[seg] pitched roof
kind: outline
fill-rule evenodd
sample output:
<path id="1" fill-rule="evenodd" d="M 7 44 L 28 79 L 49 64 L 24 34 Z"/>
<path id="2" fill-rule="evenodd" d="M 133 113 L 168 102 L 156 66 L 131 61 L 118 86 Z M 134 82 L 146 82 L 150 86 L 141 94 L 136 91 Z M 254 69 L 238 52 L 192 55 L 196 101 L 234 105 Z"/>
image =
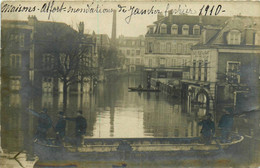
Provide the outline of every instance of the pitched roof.
<path id="1" fill-rule="evenodd" d="M 159 20 L 154 22 L 155 26 L 156 26 L 155 33 L 156 34 L 160 33 L 160 28 L 159 30 L 160 25 L 165 24 L 167 25 L 167 34 L 170 34 L 171 29 L 170 31 L 172 25 L 174 24 L 178 25 L 178 34 L 181 34 L 182 32 L 182 26 L 185 25 L 190 25 L 189 34 L 193 34 L 192 31 L 192 27 L 195 25 L 199 25 L 201 28 L 208 25 L 214 26 L 218 26 L 224 24 L 226 20 L 227 20 L 231 17 L 223 16 L 200 16 L 182 15 L 169 15 L 165 17 Z"/>
<path id="2" fill-rule="evenodd" d="M 216 32 L 214 36 L 213 36 L 203 45 L 222 45 L 220 44 L 226 45 L 226 43 L 227 43 L 225 38 L 229 31 L 233 30 L 237 30 L 241 32 L 241 43 L 242 45 L 246 43 L 246 38 L 249 38 L 247 37 L 246 36 L 246 31 L 250 29 L 250 30 L 255 31 L 260 31 L 260 17 L 255 17 L 239 16 L 235 16 L 227 20 L 227 21 L 222 27 L 222 29 Z M 200 42 L 198 45 L 202 45 Z"/>

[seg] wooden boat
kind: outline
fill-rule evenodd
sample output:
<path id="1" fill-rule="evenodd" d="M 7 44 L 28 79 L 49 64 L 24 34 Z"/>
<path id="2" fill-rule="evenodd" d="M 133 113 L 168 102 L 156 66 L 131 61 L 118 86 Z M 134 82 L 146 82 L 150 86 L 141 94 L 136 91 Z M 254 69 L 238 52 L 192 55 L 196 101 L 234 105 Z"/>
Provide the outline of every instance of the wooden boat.
<path id="1" fill-rule="evenodd" d="M 35 142 L 35 153 L 40 159 L 47 160 L 88 160 L 92 161 L 103 160 L 133 160 L 142 158 L 145 159 L 149 159 L 153 158 L 160 159 L 170 159 L 179 155 L 182 156 L 193 156 L 202 155 L 206 153 L 208 157 L 208 155 L 214 155 L 220 151 L 227 150 L 228 148 L 241 142 L 245 137 L 237 135 L 232 137 L 231 142 L 223 143 L 216 139 L 209 144 L 200 143 L 200 137 L 192 138 L 88 138 L 84 139 L 84 144 L 79 147 L 72 146 L 66 144 L 63 146 L 54 145 L 50 139 L 49 143 Z"/>
<path id="2" fill-rule="evenodd" d="M 156 89 L 150 89 L 144 88 L 132 87 L 128 87 L 129 91 L 138 92 L 160 92 L 160 90 Z"/>

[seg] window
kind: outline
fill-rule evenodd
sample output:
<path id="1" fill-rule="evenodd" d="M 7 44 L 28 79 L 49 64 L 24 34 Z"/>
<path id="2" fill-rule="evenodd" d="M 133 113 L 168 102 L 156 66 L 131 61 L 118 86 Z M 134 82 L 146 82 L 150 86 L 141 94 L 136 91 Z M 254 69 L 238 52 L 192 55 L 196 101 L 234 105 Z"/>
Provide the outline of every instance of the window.
<path id="1" fill-rule="evenodd" d="M 152 59 L 149 59 L 149 67 L 152 67 Z"/>
<path id="2" fill-rule="evenodd" d="M 126 58 L 126 64 L 130 64 L 130 58 Z"/>
<path id="3" fill-rule="evenodd" d="M 155 45 L 155 52 L 160 53 L 161 52 L 160 49 L 160 44 L 161 46 L 160 42 L 156 42 Z"/>
<path id="4" fill-rule="evenodd" d="M 176 35 L 178 34 L 178 25 L 174 24 L 171 26 L 171 34 Z"/>
<path id="5" fill-rule="evenodd" d="M 13 68 L 17 68 L 21 67 L 21 55 L 19 54 L 11 54 L 10 57 L 10 66 Z"/>
<path id="6" fill-rule="evenodd" d="M 153 49 L 153 44 L 154 43 L 150 42 L 148 44 L 148 52 L 151 53 L 152 53 Z"/>
<path id="7" fill-rule="evenodd" d="M 240 31 L 236 30 L 232 30 L 228 33 L 227 38 L 227 40 L 229 45 L 239 45 L 241 41 L 241 35 Z"/>
<path id="8" fill-rule="evenodd" d="M 209 80 L 207 78 L 207 74 L 208 70 L 207 72 L 208 65 L 208 61 L 206 60 L 205 60 L 204 67 L 204 81 L 205 81 Z"/>
<path id="9" fill-rule="evenodd" d="M 240 83 L 240 62 L 232 61 L 228 61 L 227 64 L 227 79 L 228 83 Z"/>
<path id="10" fill-rule="evenodd" d="M 166 52 L 169 53 L 171 52 L 171 43 L 167 42 L 169 43 L 166 43 Z"/>
<path id="11" fill-rule="evenodd" d="M 13 90 L 20 90 L 21 86 L 20 79 L 15 77 L 11 77 L 10 82 L 10 89 Z"/>
<path id="12" fill-rule="evenodd" d="M 199 61 L 198 70 L 198 80 L 201 80 L 201 73 L 202 63 L 203 62 Z"/>
<path id="13" fill-rule="evenodd" d="M 19 45 L 20 47 L 24 47 L 24 40 L 25 34 L 24 33 L 20 33 Z"/>
<path id="14" fill-rule="evenodd" d="M 136 65 L 140 65 L 141 61 L 140 58 L 136 58 Z"/>
<path id="15" fill-rule="evenodd" d="M 172 65 L 175 66 L 177 66 L 177 62 L 176 59 L 173 59 L 172 61 Z"/>
<path id="16" fill-rule="evenodd" d="M 195 80 L 196 70 L 196 60 L 193 60 L 193 66 L 192 79 Z"/>
<path id="17" fill-rule="evenodd" d="M 164 58 L 160 58 L 160 65 L 161 67 L 165 67 L 166 63 L 166 59 Z"/>
<path id="18" fill-rule="evenodd" d="M 127 50 L 127 55 L 130 55 L 130 50 Z"/>
<path id="19" fill-rule="evenodd" d="M 136 50 L 132 49 L 132 54 L 130 55 L 134 56 L 135 55 L 135 51 Z"/>
<path id="20" fill-rule="evenodd" d="M 176 48 L 177 48 L 176 44 L 173 44 L 172 51 L 173 54 L 176 54 Z"/>
<path id="21" fill-rule="evenodd" d="M 182 35 L 189 35 L 189 26 L 187 25 L 183 25 L 182 30 Z"/>
<path id="22" fill-rule="evenodd" d="M 183 47 L 181 43 L 178 43 L 177 46 L 177 53 L 180 54 L 182 53 L 182 49 Z"/>
<path id="23" fill-rule="evenodd" d="M 170 59 L 165 60 L 167 61 L 167 67 L 171 67 L 172 66 L 171 62 L 172 63 Z"/>
<path id="24" fill-rule="evenodd" d="M 165 43 L 161 43 L 161 53 L 165 53 L 166 52 L 166 48 Z"/>
<path id="25" fill-rule="evenodd" d="M 144 46 L 145 44 L 145 42 L 143 40 L 141 43 L 141 46 Z"/>
<path id="26" fill-rule="evenodd" d="M 160 27 L 160 33 L 162 34 L 166 34 L 167 32 L 167 28 L 166 24 L 162 24 Z"/>
<path id="27" fill-rule="evenodd" d="M 132 41 L 132 46 L 134 46 L 136 44 L 135 41 Z"/>
<path id="28" fill-rule="evenodd" d="M 46 71 L 47 70 L 51 69 L 53 64 L 52 59 L 52 55 L 50 54 L 44 54 L 43 57 L 43 67 Z"/>
<path id="29" fill-rule="evenodd" d="M 193 35 L 199 35 L 200 33 L 200 26 L 198 25 L 194 25 L 193 30 Z"/>
<path id="30" fill-rule="evenodd" d="M 183 54 L 187 54 L 187 44 L 183 44 Z"/>
<path id="31" fill-rule="evenodd" d="M 140 55 L 140 50 L 136 50 L 136 55 Z"/>
<path id="32" fill-rule="evenodd" d="M 132 45 L 131 41 L 127 41 L 126 44 L 127 46 L 131 46 Z"/>

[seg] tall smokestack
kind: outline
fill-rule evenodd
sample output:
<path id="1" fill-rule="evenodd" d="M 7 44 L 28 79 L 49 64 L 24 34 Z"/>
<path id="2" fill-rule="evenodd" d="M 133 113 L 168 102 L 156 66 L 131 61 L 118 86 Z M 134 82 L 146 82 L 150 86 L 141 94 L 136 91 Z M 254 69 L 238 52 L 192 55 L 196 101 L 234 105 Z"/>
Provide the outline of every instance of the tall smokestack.
<path id="1" fill-rule="evenodd" d="M 116 44 L 116 10 L 113 10 L 113 16 L 112 31 L 111 40 L 111 44 L 114 45 Z"/>

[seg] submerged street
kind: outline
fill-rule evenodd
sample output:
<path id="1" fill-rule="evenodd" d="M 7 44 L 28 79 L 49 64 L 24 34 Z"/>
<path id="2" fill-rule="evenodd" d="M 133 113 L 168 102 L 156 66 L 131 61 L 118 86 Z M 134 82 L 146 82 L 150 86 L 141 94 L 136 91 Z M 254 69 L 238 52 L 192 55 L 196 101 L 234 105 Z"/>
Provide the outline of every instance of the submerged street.
<path id="1" fill-rule="evenodd" d="M 83 110 L 83 115 L 87 120 L 87 138 L 132 138 L 155 137 L 170 137 L 172 138 L 199 137 L 201 128 L 198 123 L 206 113 L 206 109 L 198 106 L 192 106 L 190 112 L 186 109 L 187 103 L 179 98 L 172 98 L 163 93 L 143 92 L 129 92 L 127 87 L 133 87 L 138 86 L 142 82 L 139 76 L 124 76 L 112 82 L 99 83 L 94 89 L 92 93 L 87 93 L 79 95 L 75 94 L 68 95 L 68 107 L 65 115 L 73 118 L 78 110 Z M 26 158 L 33 158 L 33 140 L 35 133 L 38 119 L 23 109 L 27 106 L 37 111 L 43 108 L 47 108 L 54 125 L 56 124 L 58 117 L 58 113 L 62 108 L 62 95 L 53 95 L 50 93 L 46 93 L 41 96 L 37 96 L 28 99 L 21 94 L 17 93 L 11 93 L 9 99 L 9 104 L 4 104 L 9 111 L 2 115 L 8 115 L 9 121 L 3 124 L 1 134 L 2 139 L 1 143 L 5 154 L 11 153 L 14 155 L 22 150 L 26 153 Z M 259 123 L 255 123 L 259 118 L 259 114 L 251 114 L 243 117 L 235 117 L 235 121 L 233 131 L 237 132 L 245 137 L 244 141 L 230 150 L 230 153 L 222 153 L 213 159 L 206 156 L 201 158 L 193 158 L 184 162 L 185 158 L 179 159 L 174 159 L 171 161 L 152 161 L 158 164 L 156 167 L 171 165 L 190 166 L 198 164 L 201 165 L 205 160 L 209 159 L 208 164 L 215 166 L 228 165 L 236 167 L 237 164 L 248 165 L 259 163 Z M 73 138 L 75 123 L 67 121 L 66 135 Z M 151 163 L 139 161 L 141 163 L 127 163 L 135 167 L 152 167 Z M 211 111 L 216 126 L 219 119 L 222 114 L 218 111 Z M 52 127 L 48 132 L 48 138 L 56 137 Z M 112 163 L 98 163 L 99 167 L 105 167 Z M 79 162 L 80 167 L 85 167 L 89 164 L 95 163 L 83 163 Z M 219 136 L 219 131 L 217 130 L 216 136 Z"/>

